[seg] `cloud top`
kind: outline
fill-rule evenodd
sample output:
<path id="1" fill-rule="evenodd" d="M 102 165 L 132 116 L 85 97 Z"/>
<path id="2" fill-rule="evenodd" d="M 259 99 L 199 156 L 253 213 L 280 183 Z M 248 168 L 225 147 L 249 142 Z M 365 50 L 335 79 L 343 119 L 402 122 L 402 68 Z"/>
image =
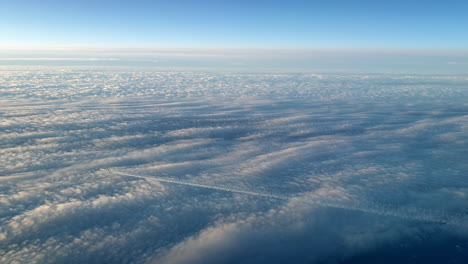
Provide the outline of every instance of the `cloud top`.
<path id="1" fill-rule="evenodd" d="M 468 119 L 466 101 L 466 80 L 465 76 L 296 74 L 286 73 L 228 73 L 92 70 L 85 68 L 31 68 L 5 72 L 0 87 L 0 171 L 0 263 L 220 263 L 341 263 L 380 252 L 406 241 L 407 248 L 417 247 L 419 241 L 444 241 L 463 252 L 467 240 L 466 209 L 468 190 L 466 157 Z M 172 184 L 151 180 L 154 176 L 178 182 L 245 191 L 242 193 Z M 244 192 L 278 195 L 283 199 L 248 195 Z M 459 261 L 465 260 L 464 255 L 447 251 L 438 254 L 449 254 Z"/>

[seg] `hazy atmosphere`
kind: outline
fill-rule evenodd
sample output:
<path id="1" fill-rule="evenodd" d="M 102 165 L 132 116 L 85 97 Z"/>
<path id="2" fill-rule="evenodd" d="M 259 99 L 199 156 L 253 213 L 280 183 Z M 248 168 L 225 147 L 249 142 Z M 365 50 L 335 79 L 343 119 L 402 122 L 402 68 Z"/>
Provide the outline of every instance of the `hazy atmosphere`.
<path id="1" fill-rule="evenodd" d="M 462 1 L 248 1 L 0 1 L 0 214 L 0 263 L 156 263 L 160 264 L 255 263 L 362 264 L 378 263 L 468 263 L 468 36 L 468 5 Z"/>

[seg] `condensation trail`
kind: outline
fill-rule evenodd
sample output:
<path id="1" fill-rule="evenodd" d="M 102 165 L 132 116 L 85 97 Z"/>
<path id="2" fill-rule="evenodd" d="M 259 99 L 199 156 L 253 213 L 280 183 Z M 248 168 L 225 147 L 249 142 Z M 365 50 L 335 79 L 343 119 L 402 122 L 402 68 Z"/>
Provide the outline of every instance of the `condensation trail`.
<path id="1" fill-rule="evenodd" d="M 197 183 L 183 181 L 171 179 L 157 177 L 153 177 L 137 175 L 116 171 L 109 171 L 111 172 L 120 175 L 133 177 L 147 179 L 156 181 L 176 184 L 203 188 L 223 191 L 242 194 L 272 198 L 277 199 L 288 200 L 290 197 L 279 195 L 265 193 L 255 192 L 230 188 L 217 186 L 201 184 Z"/>
<path id="2" fill-rule="evenodd" d="M 392 208 L 388 205 L 369 202 L 362 202 L 357 205 L 349 205 L 345 204 L 341 201 L 329 201 L 306 199 L 298 202 L 319 206 L 360 212 L 377 215 L 394 217 L 402 219 L 451 225 L 461 227 L 468 227 L 468 216 L 464 214 L 456 214 L 444 212 L 445 211 L 431 210 L 414 207 Z M 295 197 L 291 196 L 265 193 L 236 189 L 220 186 L 215 186 L 165 178 L 145 176 L 127 173 L 113 170 L 109 170 L 109 172 L 124 176 L 132 177 L 161 182 L 195 187 L 222 191 L 269 198 L 284 200 L 288 200 Z"/>

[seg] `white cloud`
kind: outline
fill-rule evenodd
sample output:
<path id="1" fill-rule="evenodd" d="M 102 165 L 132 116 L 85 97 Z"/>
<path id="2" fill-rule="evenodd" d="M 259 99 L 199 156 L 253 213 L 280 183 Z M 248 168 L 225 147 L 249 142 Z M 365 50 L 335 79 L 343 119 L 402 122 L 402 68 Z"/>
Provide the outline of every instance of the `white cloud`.
<path id="1" fill-rule="evenodd" d="M 466 80 L 437 76 L 258 74 L 171 72 L 103 71 L 65 67 L 60 72 L 54 67 L 5 72 L 0 84 L 0 183 L 0 262 L 5 263 L 146 263 L 251 263 L 308 262 L 321 261 L 331 263 L 429 232 L 447 234 L 456 233 L 466 240 L 466 204 L 468 197 L 465 158 L 467 143 Z M 285 199 L 268 199 L 236 193 L 160 183 L 136 177 L 105 173 L 105 168 L 141 175 L 170 178 L 194 183 L 279 195 Z"/>

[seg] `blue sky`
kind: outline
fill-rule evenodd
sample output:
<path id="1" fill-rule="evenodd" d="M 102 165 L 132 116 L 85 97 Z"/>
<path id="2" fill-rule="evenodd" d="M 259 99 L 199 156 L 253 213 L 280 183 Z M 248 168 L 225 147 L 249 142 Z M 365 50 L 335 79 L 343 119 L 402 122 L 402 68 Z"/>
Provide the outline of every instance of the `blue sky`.
<path id="1" fill-rule="evenodd" d="M 331 0 L 325 1 L 276 1 L 272 0 L 248 1 L 244 0 L 232 1 L 190 1 L 184 0 L 162 1 L 135 0 L 131 1 L 87 0 L 78 1 L 50 0 L 36 1 L 28 0 L 0 1 L 0 45 L 42 46 L 73 45 L 98 46 L 104 45 L 121 46 L 248 48 L 333 48 L 391 49 L 466 50 L 468 46 L 468 1 L 403 1 L 399 0 L 385 1 L 350 0 L 346 1 Z"/>

